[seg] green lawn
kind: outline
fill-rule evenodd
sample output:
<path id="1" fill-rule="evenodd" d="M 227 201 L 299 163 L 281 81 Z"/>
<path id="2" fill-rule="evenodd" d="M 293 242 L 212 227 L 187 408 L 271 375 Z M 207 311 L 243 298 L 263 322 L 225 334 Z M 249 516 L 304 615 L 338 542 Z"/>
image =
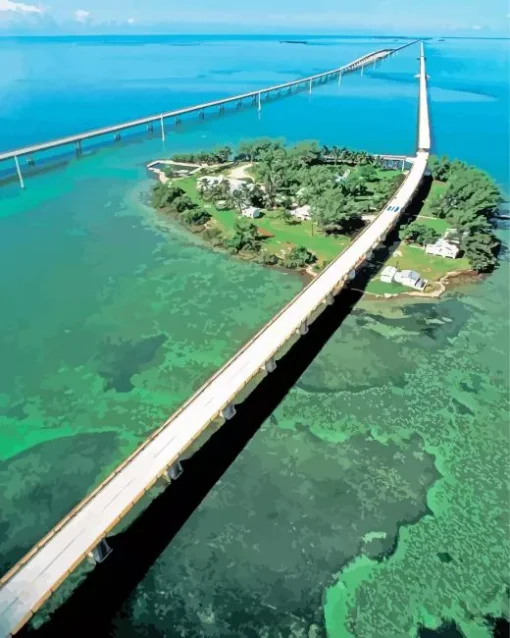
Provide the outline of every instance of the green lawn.
<path id="1" fill-rule="evenodd" d="M 252 220 L 265 238 L 262 246 L 270 253 L 278 254 L 296 245 L 303 245 L 316 255 L 320 264 L 331 261 L 350 243 L 349 237 L 321 234 L 312 222 L 288 223 L 283 218 L 282 211 L 276 210 L 264 213 L 263 217 Z M 399 270 L 410 269 L 418 271 L 423 278 L 429 281 L 436 281 L 452 270 L 470 270 L 469 261 L 465 258 L 453 260 L 426 254 L 423 248 L 401 243 L 396 252 L 386 261 L 387 265 L 396 266 Z M 234 210 L 219 210 L 212 204 L 203 202 L 196 188 L 196 180 L 193 176 L 175 180 L 196 204 L 206 209 L 212 216 L 214 225 L 227 235 L 232 234 L 235 222 L 240 214 Z M 390 284 L 379 282 L 379 274 L 368 284 L 367 291 L 379 294 L 401 292 L 409 289 L 397 284 Z M 427 200 L 417 221 L 434 228 L 442 235 L 448 226 L 445 220 L 427 217 Z M 380 171 L 383 179 L 400 173 L 398 171 Z M 434 182 L 430 193 L 444 188 L 444 183 Z"/>
<path id="2" fill-rule="evenodd" d="M 438 232 L 442 237 L 449 226 L 448 222 L 444 219 L 428 217 L 424 217 L 421 213 L 416 219 L 416 222 L 428 227 L 432 228 Z"/>
<path id="3" fill-rule="evenodd" d="M 367 284 L 366 289 L 367 292 L 370 293 L 382 295 L 383 294 L 398 294 L 411 291 L 412 289 L 406 287 L 394 282 L 390 283 L 383 282 L 379 280 L 379 274 L 377 277 L 373 279 Z"/>
<path id="4" fill-rule="evenodd" d="M 310 221 L 305 221 L 298 223 L 287 223 L 283 218 L 281 211 L 269 211 L 261 218 L 252 221 L 267 234 L 273 235 L 264 241 L 264 246 L 270 253 L 278 253 L 292 245 L 303 245 L 317 255 L 319 261 L 329 261 L 336 257 L 349 243 L 349 238 L 345 236 L 324 235 L 317 230 L 317 226 Z"/>
<path id="5" fill-rule="evenodd" d="M 465 258 L 459 258 L 454 260 L 433 255 L 426 254 L 423 248 L 412 245 L 408 245 L 402 242 L 394 254 L 388 259 L 387 264 L 396 267 L 400 270 L 407 269 L 416 270 L 425 279 L 429 281 L 437 280 L 452 270 L 469 270 L 470 266 L 469 261 Z"/>
<path id="6" fill-rule="evenodd" d="M 338 255 L 349 243 L 349 238 L 344 236 L 326 236 L 317 231 L 316 226 L 310 221 L 298 223 L 286 223 L 282 216 L 282 211 L 268 211 L 260 218 L 251 220 L 261 229 L 261 234 L 267 236 L 262 245 L 268 252 L 278 254 L 282 249 L 287 250 L 290 246 L 303 245 L 316 254 L 319 262 L 329 261 Z M 212 204 L 203 202 L 197 190 L 195 177 L 186 177 L 175 181 L 197 205 L 204 208 L 212 215 L 215 225 L 225 234 L 232 234 L 235 222 L 240 214 L 234 210 L 219 210 Z"/>

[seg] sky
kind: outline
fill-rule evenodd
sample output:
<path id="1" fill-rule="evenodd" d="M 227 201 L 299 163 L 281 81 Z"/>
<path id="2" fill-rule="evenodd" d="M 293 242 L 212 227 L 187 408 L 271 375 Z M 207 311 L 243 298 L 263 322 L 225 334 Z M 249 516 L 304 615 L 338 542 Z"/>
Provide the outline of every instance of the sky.
<path id="1" fill-rule="evenodd" d="M 445 35 L 486 37 L 509 36 L 510 6 L 507 0 L 359 0 L 355 3 L 342 0 L 260 0 L 250 3 L 239 0 L 195 0 L 187 4 L 174 0 L 25 0 L 0 0 L 0 34 L 93 34 L 120 33 L 124 34 L 199 33 L 251 33 L 354 34 Z"/>

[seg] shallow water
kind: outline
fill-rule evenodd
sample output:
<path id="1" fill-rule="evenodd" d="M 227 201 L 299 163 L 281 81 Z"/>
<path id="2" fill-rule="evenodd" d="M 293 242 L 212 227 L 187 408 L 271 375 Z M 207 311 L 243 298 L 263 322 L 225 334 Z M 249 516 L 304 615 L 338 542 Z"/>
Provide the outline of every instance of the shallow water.
<path id="1" fill-rule="evenodd" d="M 155 564 L 115 618 L 116 635 L 236 636 L 313 635 L 406 636 L 420 625 L 434 627 L 453 619 L 467 636 L 489 636 L 482 617 L 501 614 L 508 559 L 505 470 L 508 435 L 506 405 L 508 382 L 508 263 L 494 274 L 438 301 L 363 302 L 345 322 Z M 158 224 L 145 203 L 150 184 L 144 164 L 162 155 L 262 135 L 308 138 L 381 152 L 411 152 L 416 138 L 416 50 L 409 50 L 376 70 L 306 93 L 265 105 L 260 117 L 251 109 L 170 130 L 165 144 L 156 139 L 107 150 L 30 179 L 22 195 L 14 182 L 0 189 L 1 352 L 0 507 L 2 566 L 7 568 L 105 475 L 303 285 L 296 276 L 236 261 L 207 249 L 177 226 Z M 145 42 L 1 41 L 0 56 L 10 61 L 0 83 L 3 111 L 0 133 L 3 148 L 270 84 L 340 65 L 387 42 L 373 39 L 317 40 L 317 46 L 281 45 L 272 40 L 214 38 L 180 43 L 149 39 Z M 427 46 L 435 148 L 483 166 L 508 189 L 507 42 L 463 41 L 432 42 Z"/>

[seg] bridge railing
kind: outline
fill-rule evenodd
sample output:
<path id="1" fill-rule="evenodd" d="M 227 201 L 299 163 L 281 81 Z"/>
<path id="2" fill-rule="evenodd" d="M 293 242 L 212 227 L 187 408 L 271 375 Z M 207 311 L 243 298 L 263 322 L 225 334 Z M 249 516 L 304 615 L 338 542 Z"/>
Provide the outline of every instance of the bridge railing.
<path id="1" fill-rule="evenodd" d="M 379 54 L 389 55 L 404 49 L 418 41 L 413 41 L 395 49 L 382 49 L 365 55 L 346 65 L 324 72 L 272 86 L 246 92 L 238 95 L 222 98 L 208 102 L 161 113 L 105 127 L 98 128 L 49 141 L 23 147 L 6 152 L 0 153 L 0 161 L 17 158 L 60 146 L 81 142 L 85 140 L 156 122 L 160 120 L 195 112 L 249 98 L 256 98 L 257 96 L 312 82 L 324 77 L 331 76 L 357 69 L 367 60 Z"/>
<path id="2" fill-rule="evenodd" d="M 149 435 L 147 439 L 140 445 L 103 481 L 88 495 L 79 503 L 56 525 L 0 579 L 0 587 L 4 584 L 46 544 L 77 514 L 98 494 L 112 481 L 115 476 L 125 468 L 174 420 L 207 389 L 213 384 L 215 380 L 245 352 L 255 341 L 299 300 L 322 277 L 326 276 L 329 272 L 351 247 L 350 243 L 330 264 L 275 315 L 228 360 L 186 401 L 160 426 Z M 386 210 L 386 204 L 373 221 L 366 226 L 360 234 L 356 237 L 355 241 L 360 240 L 379 220 Z M 406 186 L 405 179 L 391 200 L 396 199 Z M 106 535 L 119 521 L 117 520 L 103 531 Z M 170 463 L 177 460 L 178 456 L 174 459 L 170 459 Z M 381 234 L 387 233 L 389 229 L 385 229 Z M 401 213 L 394 218 L 395 223 Z M 204 429 L 211 423 L 204 424 Z M 146 490 L 152 486 L 148 485 Z"/>

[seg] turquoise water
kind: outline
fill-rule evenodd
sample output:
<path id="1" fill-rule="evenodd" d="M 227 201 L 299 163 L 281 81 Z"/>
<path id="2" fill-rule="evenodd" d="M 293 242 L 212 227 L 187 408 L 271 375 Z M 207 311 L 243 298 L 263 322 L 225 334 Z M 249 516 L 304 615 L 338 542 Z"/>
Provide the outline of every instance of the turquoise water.
<path id="1" fill-rule="evenodd" d="M 112 621 L 115 635 L 269 636 L 276 629 L 283 635 L 408 636 L 420 625 L 434 627 L 452 620 L 469 636 L 489 636 L 483 616 L 503 614 L 508 521 L 504 478 L 508 440 L 506 394 L 508 383 L 508 270 L 506 260 L 496 273 L 437 302 L 364 302 L 357 307 L 157 561 Z M 239 262 L 204 248 L 198 239 L 156 218 L 145 204 L 150 186 L 144 163 L 176 151 L 214 146 L 260 135 L 282 136 L 291 141 L 308 138 L 381 152 L 413 152 L 416 132 L 416 48 L 411 48 L 377 69 L 304 94 L 265 104 L 261 115 L 250 109 L 169 129 L 166 142 L 142 138 L 121 148 L 112 146 L 59 169 L 29 178 L 22 194 L 14 181 L 0 188 L 0 286 L 2 291 L 0 393 L 1 567 L 8 568 L 303 285 L 296 276 Z M 0 40 L 2 114 L 0 136 L 2 149 L 275 83 L 340 65 L 389 42 L 372 38 L 317 39 L 309 46 L 279 44 L 278 39 L 189 38 Z M 489 171 L 508 190 L 508 43 L 503 41 L 452 40 L 427 44 L 435 150 L 473 162 Z"/>

